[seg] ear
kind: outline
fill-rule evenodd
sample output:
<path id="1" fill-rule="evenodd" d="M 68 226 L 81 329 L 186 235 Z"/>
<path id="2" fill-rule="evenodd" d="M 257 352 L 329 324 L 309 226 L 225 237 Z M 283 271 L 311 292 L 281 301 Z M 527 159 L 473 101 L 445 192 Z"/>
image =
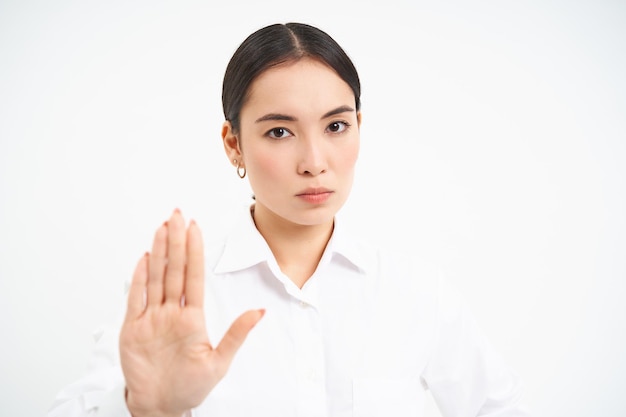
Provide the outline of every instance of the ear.
<path id="1" fill-rule="evenodd" d="M 357 118 L 357 126 L 360 130 L 362 118 L 362 113 L 359 111 L 358 111 L 356 116 Z"/>
<path id="2" fill-rule="evenodd" d="M 242 160 L 242 151 L 241 153 L 238 137 L 233 131 L 232 125 L 229 121 L 225 121 L 222 127 L 222 131 L 221 133 L 225 152 L 231 163 L 235 160 L 239 161 L 240 164 Z"/>

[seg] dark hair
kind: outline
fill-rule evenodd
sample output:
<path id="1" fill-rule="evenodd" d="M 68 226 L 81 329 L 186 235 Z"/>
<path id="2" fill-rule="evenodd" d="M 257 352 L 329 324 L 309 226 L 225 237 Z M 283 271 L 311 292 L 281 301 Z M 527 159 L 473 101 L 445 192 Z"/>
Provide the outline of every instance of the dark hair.
<path id="1" fill-rule="evenodd" d="M 226 120 L 230 121 L 234 132 L 238 132 L 240 127 L 240 112 L 248 97 L 249 87 L 256 77 L 269 68 L 290 61 L 296 61 L 306 57 L 316 59 L 332 68 L 354 91 L 356 111 L 360 110 L 360 82 L 357 71 L 349 57 L 333 38 L 321 30 L 310 25 L 299 23 L 272 24 L 256 31 L 247 37 L 234 53 L 226 69 L 223 82 L 222 97 L 223 110 Z"/>

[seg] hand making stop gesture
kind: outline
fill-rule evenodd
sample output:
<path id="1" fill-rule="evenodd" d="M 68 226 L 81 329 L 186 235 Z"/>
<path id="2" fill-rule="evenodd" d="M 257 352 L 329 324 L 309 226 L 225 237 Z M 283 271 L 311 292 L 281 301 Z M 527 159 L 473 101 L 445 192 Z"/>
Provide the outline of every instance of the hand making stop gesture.
<path id="1" fill-rule="evenodd" d="M 234 322 L 217 347 L 213 348 L 208 339 L 204 316 L 204 268 L 203 245 L 200 230 L 193 220 L 186 229 L 184 220 L 179 210 L 175 210 L 170 219 L 157 230 L 151 252 L 142 257 L 135 270 L 129 292 L 127 312 L 120 334 L 120 349 L 121 363 L 126 383 L 128 408 L 134 417 L 151 416 L 180 416 L 186 411 L 200 404 L 225 374 L 236 352 L 245 339 L 248 333 L 261 318 L 264 311 L 251 310 L 244 313 Z"/>

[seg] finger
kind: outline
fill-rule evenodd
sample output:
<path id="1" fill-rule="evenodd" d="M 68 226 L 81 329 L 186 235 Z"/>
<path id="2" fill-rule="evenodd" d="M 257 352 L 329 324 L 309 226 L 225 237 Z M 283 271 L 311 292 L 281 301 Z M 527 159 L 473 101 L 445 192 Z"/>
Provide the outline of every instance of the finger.
<path id="1" fill-rule="evenodd" d="M 147 252 L 138 262 L 134 272 L 130 287 L 128 293 L 128 302 L 126 320 L 132 320 L 138 318 L 143 312 L 145 308 L 145 298 L 146 286 L 148 279 L 148 261 L 149 255 Z"/>
<path id="2" fill-rule="evenodd" d="M 167 248 L 168 224 L 164 223 L 156 232 L 151 253 L 149 259 L 147 294 L 147 302 L 148 306 L 153 305 L 153 306 L 162 304 L 164 296 L 163 293 L 163 283 L 167 260 Z"/>
<path id="3" fill-rule="evenodd" d="M 185 304 L 191 306 L 202 307 L 204 295 L 204 252 L 202 238 L 200 230 L 196 223 L 192 220 L 187 232 L 187 262 L 186 279 L 184 291 L 185 297 Z"/>
<path id="4" fill-rule="evenodd" d="M 167 253 L 168 261 L 165 276 L 165 301 L 180 304 L 184 283 L 184 278 L 186 259 L 186 235 L 184 219 L 179 209 L 176 209 L 172 215 L 168 223 L 168 228 Z"/>
<path id="5" fill-rule="evenodd" d="M 216 349 L 216 353 L 223 359 L 226 366 L 230 364 L 235 354 L 245 340 L 251 329 L 258 323 L 266 311 L 262 309 L 260 310 L 249 310 L 244 313 L 235 320 L 225 335 Z"/>

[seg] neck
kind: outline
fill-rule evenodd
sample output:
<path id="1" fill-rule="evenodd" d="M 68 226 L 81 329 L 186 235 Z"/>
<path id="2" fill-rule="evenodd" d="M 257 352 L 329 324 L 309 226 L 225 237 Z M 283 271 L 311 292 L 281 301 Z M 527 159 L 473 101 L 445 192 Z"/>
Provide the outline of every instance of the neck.
<path id="1" fill-rule="evenodd" d="M 293 223 L 273 213 L 258 204 L 252 211 L 253 217 L 257 228 L 268 244 L 282 272 L 286 275 L 301 289 L 315 271 L 333 231 L 333 219 L 326 223 L 313 225 L 302 225 Z"/>

